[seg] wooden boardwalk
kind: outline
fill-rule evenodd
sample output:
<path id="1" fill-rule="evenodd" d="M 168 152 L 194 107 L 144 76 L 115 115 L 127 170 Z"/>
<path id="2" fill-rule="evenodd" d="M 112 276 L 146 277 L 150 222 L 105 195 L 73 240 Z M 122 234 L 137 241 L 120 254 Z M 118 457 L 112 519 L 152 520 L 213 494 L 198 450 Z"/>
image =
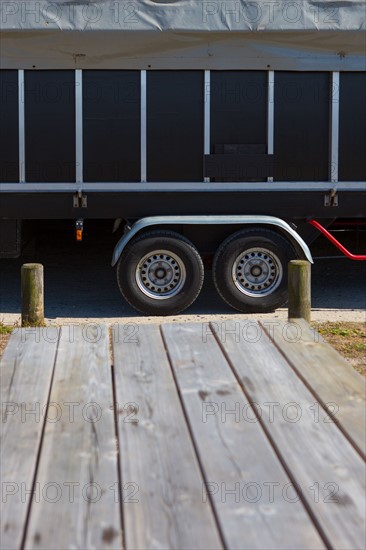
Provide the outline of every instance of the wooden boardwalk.
<path id="1" fill-rule="evenodd" d="M 119 325 L 109 332 L 105 326 L 64 327 L 60 329 L 19 329 L 14 332 L 4 353 L 1 368 L 2 387 L 1 460 L 2 495 L 1 504 L 1 548 L 87 549 L 124 548 L 133 550 L 162 549 L 363 549 L 365 545 L 365 382 L 344 360 L 304 323 L 291 324 L 226 321 L 218 324 Z"/>

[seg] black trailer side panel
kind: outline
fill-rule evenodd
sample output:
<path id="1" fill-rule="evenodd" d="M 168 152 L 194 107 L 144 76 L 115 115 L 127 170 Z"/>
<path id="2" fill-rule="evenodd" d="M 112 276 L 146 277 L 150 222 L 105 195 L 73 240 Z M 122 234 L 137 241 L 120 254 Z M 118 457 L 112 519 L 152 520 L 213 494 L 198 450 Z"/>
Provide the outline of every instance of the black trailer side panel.
<path id="1" fill-rule="evenodd" d="M 0 165 L 0 182 L 8 182 L 10 183 L 19 181 L 19 157 L 18 153 L 19 143 L 18 116 L 18 72 L 15 70 L 1 70 L 0 73 Z"/>
<path id="2" fill-rule="evenodd" d="M 288 72 L 275 72 L 275 133 L 274 137 L 275 151 L 275 180 L 282 181 L 326 181 L 329 176 L 328 172 L 329 154 L 329 73 L 307 72 L 302 73 Z"/>
<path id="3" fill-rule="evenodd" d="M 140 181 L 140 71 L 93 71 L 85 70 L 83 74 L 83 110 L 84 122 L 83 127 L 84 181 L 93 182 Z"/>
<path id="4" fill-rule="evenodd" d="M 366 73 L 345 72 L 340 74 L 340 103 L 339 168 L 339 179 L 342 181 L 362 181 L 366 180 Z"/>
<path id="5" fill-rule="evenodd" d="M 203 149 L 204 141 L 203 130 L 204 108 L 204 71 L 148 71 L 147 80 L 147 176 L 148 181 L 203 181 Z"/>
<path id="6" fill-rule="evenodd" d="M 75 71 L 58 71 L 48 70 L 46 71 L 25 71 L 25 144 L 26 182 L 75 182 Z"/>
<path id="7" fill-rule="evenodd" d="M 263 71 L 211 71 L 211 96 L 211 154 L 226 153 L 234 153 L 252 147 L 254 153 L 255 148 L 261 149 L 261 153 L 267 153 L 267 73 Z M 263 175 L 254 158 L 240 165 L 236 162 L 230 164 L 229 176 L 217 178 L 226 181 L 263 181 Z"/>
<path id="8" fill-rule="evenodd" d="M 103 219 L 124 218 L 130 220 L 151 216 L 180 215 L 264 215 L 275 216 L 288 220 L 305 220 L 310 217 L 319 220 L 341 218 L 365 218 L 365 209 L 366 191 L 364 187 L 354 191 L 338 190 L 339 207 L 325 206 L 325 195 L 329 193 L 322 184 L 320 189 L 298 190 L 276 189 L 275 184 L 271 191 L 252 188 L 246 191 L 238 185 L 238 190 L 215 190 L 209 185 L 202 184 L 196 191 L 189 189 L 179 189 L 174 190 L 173 186 L 156 188 L 152 185 L 132 184 L 128 190 L 104 191 L 97 192 L 83 188 L 87 198 L 87 207 L 74 208 L 73 196 L 75 191 L 61 192 L 49 192 L 46 185 L 44 190 L 30 193 L 25 190 L 16 193 L 11 190 L 1 191 L 1 203 L 0 216 L 4 218 L 21 219 Z"/>
<path id="9" fill-rule="evenodd" d="M 267 73 L 263 71 L 211 71 L 211 154 L 215 153 L 215 146 L 219 144 L 267 144 Z"/>

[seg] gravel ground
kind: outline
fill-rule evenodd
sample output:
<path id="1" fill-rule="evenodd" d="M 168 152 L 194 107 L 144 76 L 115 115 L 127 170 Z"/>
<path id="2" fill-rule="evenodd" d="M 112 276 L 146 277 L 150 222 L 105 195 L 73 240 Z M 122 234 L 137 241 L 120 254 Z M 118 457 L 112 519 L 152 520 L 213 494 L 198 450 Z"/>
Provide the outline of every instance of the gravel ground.
<path id="1" fill-rule="evenodd" d="M 253 318 L 260 319 L 286 319 L 287 315 L 286 307 L 265 315 L 252 314 L 240 314 L 232 310 L 223 302 L 214 289 L 211 273 L 207 272 L 204 287 L 197 301 L 181 315 L 172 317 L 145 317 L 137 314 L 120 296 L 114 271 L 110 264 L 115 239 L 111 239 L 105 223 L 100 230 L 87 232 L 82 244 L 73 241 L 73 226 L 69 226 L 55 226 L 55 230 L 50 229 L 31 242 L 20 259 L 0 261 L 1 274 L 0 289 L 0 321 L 6 324 L 14 324 L 20 322 L 20 265 L 28 261 L 36 261 L 42 263 L 45 269 L 45 315 L 49 324 L 60 324 L 94 322 L 118 323 L 179 322 L 194 322 L 219 321 L 232 318 L 241 319 Z M 366 321 L 366 263 L 353 261 L 342 258 L 324 258 L 324 255 L 338 253 L 333 249 L 329 249 L 321 242 L 312 250 L 314 257 L 321 255 L 322 259 L 317 259 L 312 269 L 312 320 L 317 322 L 336 321 L 347 321 L 362 322 Z M 357 252 L 353 244 L 352 251 Z"/>

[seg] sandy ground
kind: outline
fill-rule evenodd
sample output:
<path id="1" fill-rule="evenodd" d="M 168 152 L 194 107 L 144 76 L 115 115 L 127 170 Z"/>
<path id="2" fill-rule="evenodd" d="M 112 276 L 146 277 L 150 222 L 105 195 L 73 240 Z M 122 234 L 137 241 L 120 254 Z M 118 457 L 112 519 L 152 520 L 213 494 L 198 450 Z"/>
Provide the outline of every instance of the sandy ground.
<path id="1" fill-rule="evenodd" d="M 122 298 L 119 292 L 114 270 L 110 265 L 114 241 L 108 230 L 86 232 L 83 244 L 75 243 L 73 237 L 73 227 L 61 227 L 40 236 L 28 246 L 20 259 L 0 261 L 1 276 L 0 283 L 0 321 L 6 324 L 15 324 L 20 322 L 20 264 L 30 261 L 42 262 L 45 269 L 45 315 L 49 324 L 66 324 L 92 322 L 111 324 L 115 323 L 184 322 L 219 322 L 235 317 L 235 319 L 287 319 L 287 312 L 286 308 L 264 315 L 240 314 L 230 309 L 221 299 L 216 292 L 212 282 L 211 272 L 207 271 L 204 287 L 197 301 L 183 314 L 172 317 L 145 317 L 137 314 Z M 359 262 L 346 259 L 323 258 L 325 254 L 336 254 L 335 249 L 326 249 L 321 242 L 312 251 L 315 257 L 319 256 L 312 269 L 312 320 L 317 322 L 336 321 L 366 322 L 366 262 Z"/>

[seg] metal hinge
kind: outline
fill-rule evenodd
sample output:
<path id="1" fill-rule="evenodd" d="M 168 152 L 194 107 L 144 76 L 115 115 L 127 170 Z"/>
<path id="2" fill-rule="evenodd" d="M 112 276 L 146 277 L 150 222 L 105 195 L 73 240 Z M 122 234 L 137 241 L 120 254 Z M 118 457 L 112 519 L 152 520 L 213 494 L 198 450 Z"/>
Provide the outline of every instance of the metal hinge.
<path id="1" fill-rule="evenodd" d="M 338 199 L 337 190 L 336 188 L 333 188 L 325 195 L 324 200 L 324 206 L 327 207 L 338 207 Z"/>
<path id="2" fill-rule="evenodd" d="M 80 188 L 78 191 L 78 192 L 73 195 L 73 207 L 76 208 L 87 208 L 87 195 L 83 194 Z"/>

